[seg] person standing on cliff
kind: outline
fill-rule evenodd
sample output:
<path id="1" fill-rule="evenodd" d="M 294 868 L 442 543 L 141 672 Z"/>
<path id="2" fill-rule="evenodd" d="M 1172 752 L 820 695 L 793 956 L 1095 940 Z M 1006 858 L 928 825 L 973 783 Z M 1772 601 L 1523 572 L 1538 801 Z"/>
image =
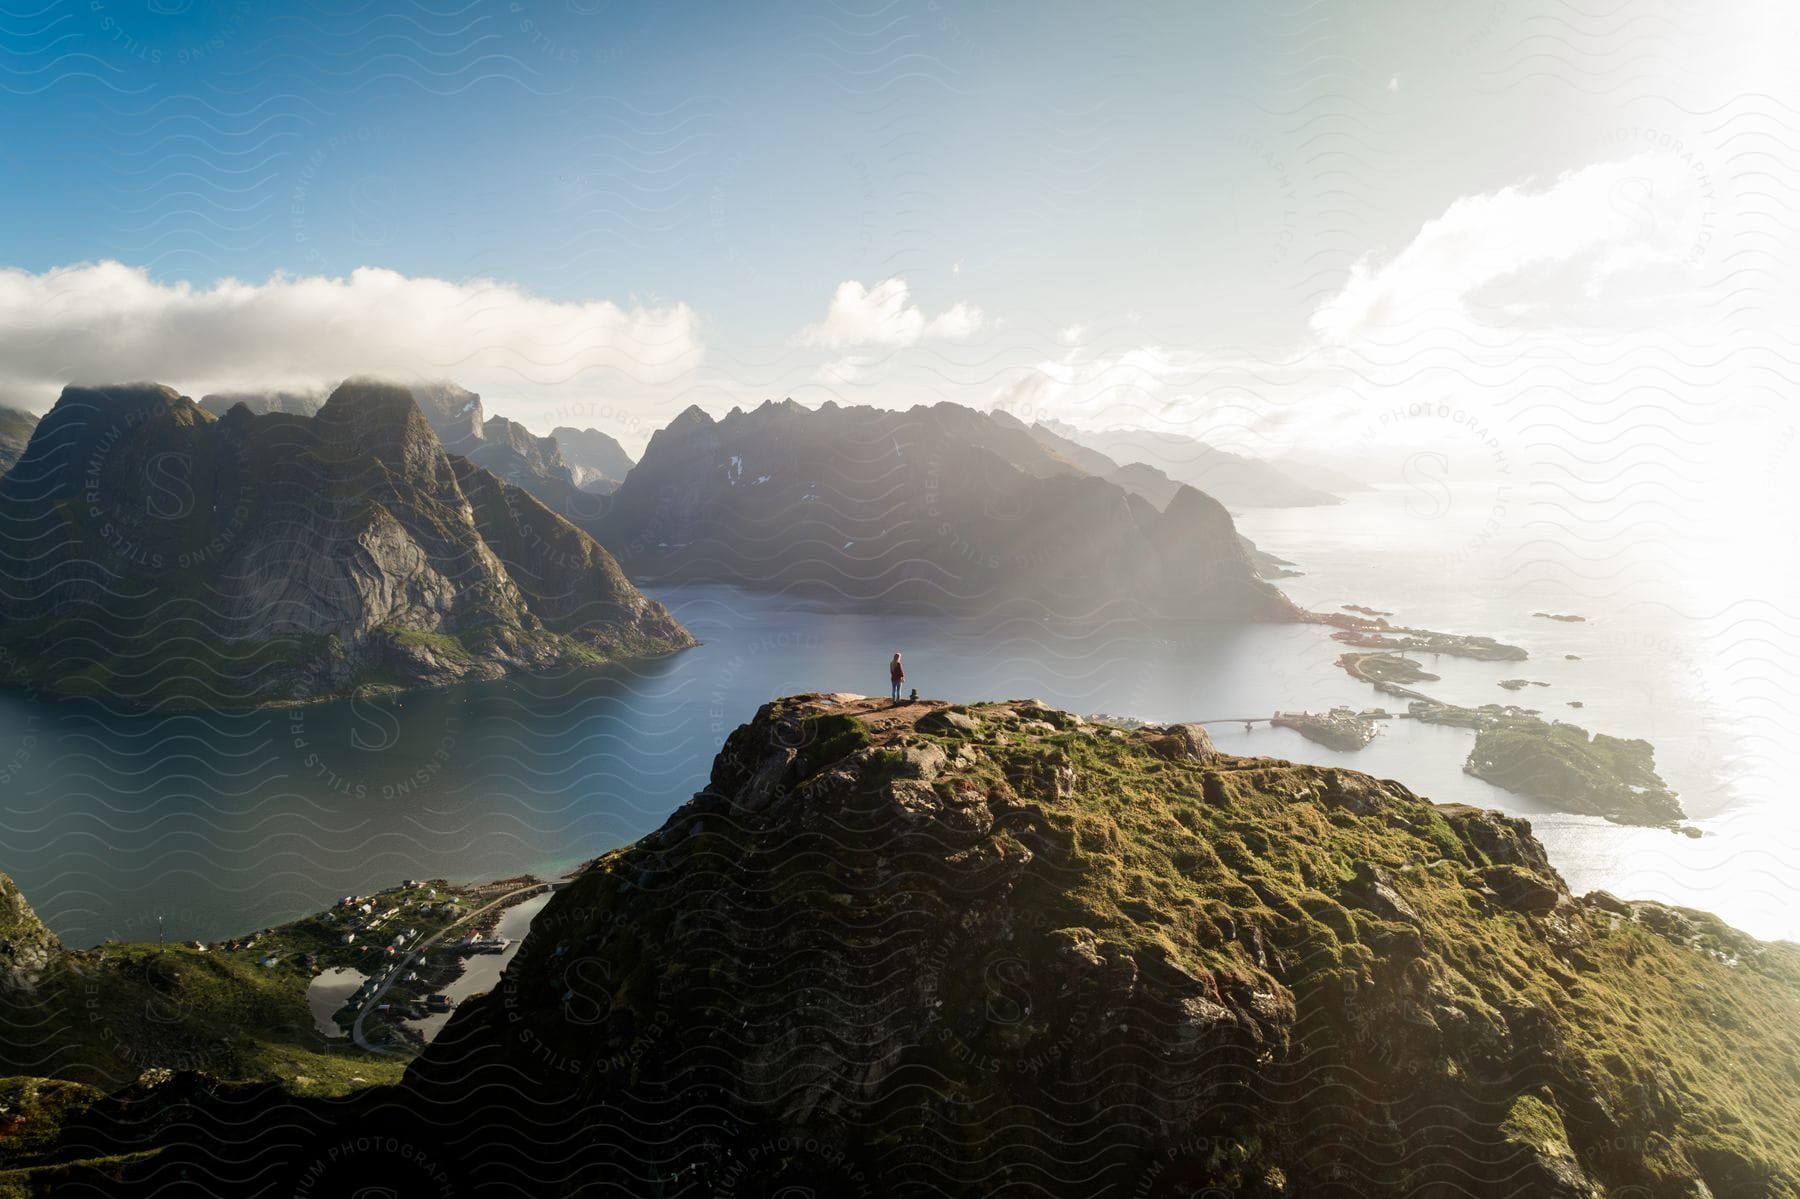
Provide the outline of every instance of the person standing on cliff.
<path id="1" fill-rule="evenodd" d="M 901 698 L 901 689 L 905 679 L 905 675 L 900 652 L 896 651 L 890 663 L 889 669 L 893 700 L 898 703 Z"/>

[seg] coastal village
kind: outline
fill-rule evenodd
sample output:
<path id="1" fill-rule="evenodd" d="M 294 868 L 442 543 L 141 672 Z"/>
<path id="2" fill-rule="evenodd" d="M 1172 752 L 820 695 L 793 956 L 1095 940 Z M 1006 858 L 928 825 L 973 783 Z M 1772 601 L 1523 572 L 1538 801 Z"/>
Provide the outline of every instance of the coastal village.
<path id="1" fill-rule="evenodd" d="M 555 885 L 531 875 L 470 886 L 440 880 L 409 879 L 374 893 L 342 896 L 331 908 L 293 922 L 213 944 L 187 942 L 187 948 L 196 952 L 254 956 L 257 968 L 305 980 L 306 999 L 319 1033 L 328 1038 L 352 1038 L 359 1048 L 392 1053 L 417 1051 L 425 1040 L 411 1024 L 452 1010 L 456 1000 L 447 994 L 473 955 L 507 955 L 516 942 L 494 931 L 505 912 L 517 904 L 554 889 Z"/>

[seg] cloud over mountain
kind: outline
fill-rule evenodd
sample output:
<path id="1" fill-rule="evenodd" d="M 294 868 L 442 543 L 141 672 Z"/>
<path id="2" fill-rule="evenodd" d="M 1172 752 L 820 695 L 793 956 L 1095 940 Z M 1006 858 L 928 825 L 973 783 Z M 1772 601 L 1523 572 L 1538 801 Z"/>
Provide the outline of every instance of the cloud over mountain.
<path id="1" fill-rule="evenodd" d="M 842 282 L 836 290 L 824 320 L 801 329 L 793 339 L 795 345 L 839 349 L 911 346 L 928 339 L 960 340 L 978 333 L 986 321 L 980 308 L 960 301 L 929 319 L 912 299 L 908 283 L 898 278 L 888 278 L 869 288 L 854 280 Z"/>
<path id="2" fill-rule="evenodd" d="M 0 270 L 0 397 L 41 410 L 67 382 L 154 378 L 173 382 L 192 394 L 248 386 L 315 386 L 359 373 L 395 378 L 452 376 L 478 390 L 525 396 L 577 383 L 613 389 L 674 383 L 697 366 L 703 353 L 698 316 L 686 303 L 623 306 L 607 300 L 571 302 L 547 298 L 513 285 L 482 279 L 450 281 L 364 266 L 343 277 L 275 275 L 260 283 L 223 279 L 209 286 L 159 282 L 141 268 L 103 260 L 44 271 Z"/>

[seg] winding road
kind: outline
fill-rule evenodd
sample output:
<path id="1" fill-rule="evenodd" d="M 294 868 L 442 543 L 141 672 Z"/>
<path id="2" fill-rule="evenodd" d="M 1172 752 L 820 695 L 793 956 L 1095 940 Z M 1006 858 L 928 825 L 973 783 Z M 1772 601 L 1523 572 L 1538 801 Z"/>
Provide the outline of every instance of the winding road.
<path id="1" fill-rule="evenodd" d="M 358 1047 L 369 1052 L 391 1056 L 409 1056 L 401 1051 L 371 1043 L 365 1037 L 364 1022 L 393 984 L 404 976 L 413 964 L 454 930 L 515 899 L 547 890 L 557 890 L 557 883 L 539 882 L 506 893 L 446 926 L 419 944 L 391 971 L 383 982 L 368 998 L 359 1010 L 352 1027 L 352 1037 Z"/>

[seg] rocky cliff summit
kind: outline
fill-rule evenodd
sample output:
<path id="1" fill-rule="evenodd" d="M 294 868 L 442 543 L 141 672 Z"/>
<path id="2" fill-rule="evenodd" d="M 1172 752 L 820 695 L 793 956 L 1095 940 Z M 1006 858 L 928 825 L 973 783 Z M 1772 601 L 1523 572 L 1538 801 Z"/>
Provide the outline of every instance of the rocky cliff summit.
<path id="1" fill-rule="evenodd" d="M 22 1135 L 0 1139 L 0 1181 L 35 1196 L 84 1179 L 102 1194 L 162 1194 L 197 1171 L 234 1195 L 292 1194 L 294 1177 L 315 1177 L 318 1193 L 700 1196 L 1228 1195 L 1260 1199 L 1703 1199 L 1800 1195 L 1800 948 L 1754 940 L 1699 912 L 1568 891 L 1523 820 L 1424 800 L 1399 783 L 1346 771 L 1222 754 L 1191 724 L 1123 730 L 1025 700 L 967 705 L 813 694 L 772 701 L 726 739 L 707 785 L 649 837 L 599 859 L 553 895 L 495 985 L 465 1002 L 400 1083 L 316 1099 L 321 1045 L 299 1061 L 282 1046 L 311 1022 L 258 993 L 254 956 L 229 975 L 224 953 L 162 955 L 155 945 L 50 953 L 67 986 L 17 996 L 21 1062 L 59 1063 L 128 1027 L 135 1084 L 58 1117 L 26 1105 Z M 57 1012 L 108 997 L 112 1025 Z M 0 943 L 23 923 L 0 885 Z M 261 1017 L 212 1043 L 241 1004 Z M 0 1079 L 0 1104 L 22 1087 Z"/>
<path id="2" fill-rule="evenodd" d="M 568 426 L 560 426 L 553 429 L 551 435 L 574 474 L 578 487 L 601 494 L 608 494 L 616 489 L 636 464 L 616 439 L 595 428 L 578 429 Z"/>
<path id="3" fill-rule="evenodd" d="M 637 593 L 604 549 L 523 491 L 446 452 L 407 387 L 353 380 L 340 386 L 313 417 L 234 406 L 218 419 L 166 386 L 68 387 L 0 487 L 0 675 L 56 692 L 98 695 L 138 704 L 231 705 L 319 698 L 365 689 L 407 688 L 663 651 L 693 643 L 665 609 Z"/>
<path id="4" fill-rule="evenodd" d="M 1313 1196 L 1752 1196 L 1798 1193 L 1800 957 L 1792 946 L 1760 944 L 1699 913 L 1568 891 L 1523 820 L 1425 801 L 1400 784 L 1356 773 L 1218 753 L 1198 726 L 1114 729 L 1027 701 L 962 706 L 809 694 L 773 702 L 727 739 L 707 786 L 643 842 L 602 859 L 549 903 L 498 987 L 464 1007 L 409 1075 L 410 1104 L 457 1115 L 482 1177 L 533 1176 L 552 1193 L 601 1174 L 656 1180 L 662 1194 L 1005 1194 Z"/>

